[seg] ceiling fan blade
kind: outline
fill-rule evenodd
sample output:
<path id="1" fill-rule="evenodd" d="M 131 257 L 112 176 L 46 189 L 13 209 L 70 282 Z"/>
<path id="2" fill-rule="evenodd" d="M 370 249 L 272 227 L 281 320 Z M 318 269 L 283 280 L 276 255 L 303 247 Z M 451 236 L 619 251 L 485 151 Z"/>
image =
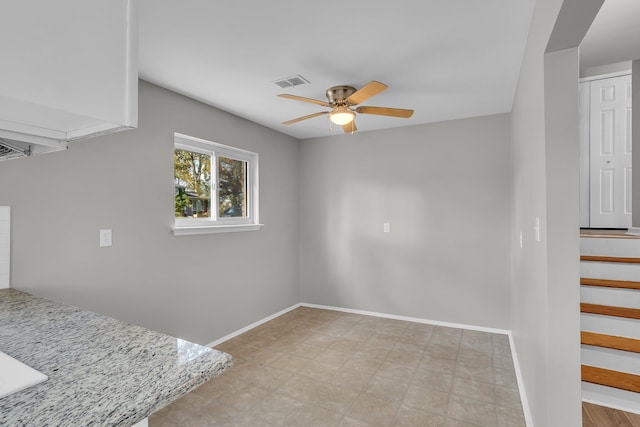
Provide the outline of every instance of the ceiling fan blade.
<path id="1" fill-rule="evenodd" d="M 356 105 L 382 92 L 388 88 L 388 86 L 382 83 L 376 81 L 372 81 L 349 96 L 346 100 L 350 105 Z"/>
<path id="2" fill-rule="evenodd" d="M 395 117 L 408 118 L 412 116 L 414 111 L 413 110 L 382 107 L 363 106 L 356 108 L 356 113 L 389 116 Z"/>
<path id="3" fill-rule="evenodd" d="M 329 112 L 324 111 L 326 112 L 322 112 L 314 113 L 309 115 L 286 121 L 281 124 L 285 125 L 289 125 L 292 124 L 308 119 L 328 114 Z"/>
<path id="4" fill-rule="evenodd" d="M 307 102 L 319 105 L 330 108 L 332 106 L 330 104 L 324 101 L 317 100 L 309 98 L 302 97 L 294 95 L 286 94 L 279 94 L 278 97 L 279 97 L 300 101 Z"/>
<path id="5" fill-rule="evenodd" d="M 357 131 L 357 126 L 356 128 L 355 120 L 354 120 L 349 123 L 342 126 L 344 131 L 344 133 L 352 133 Z"/>

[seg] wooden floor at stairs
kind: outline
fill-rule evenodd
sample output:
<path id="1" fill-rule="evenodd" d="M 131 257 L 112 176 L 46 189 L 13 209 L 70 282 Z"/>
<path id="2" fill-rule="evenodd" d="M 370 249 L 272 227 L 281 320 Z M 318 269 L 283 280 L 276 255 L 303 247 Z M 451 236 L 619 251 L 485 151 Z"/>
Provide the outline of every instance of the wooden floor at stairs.
<path id="1" fill-rule="evenodd" d="M 582 406 L 583 418 L 583 427 L 640 427 L 640 415 L 621 411 L 593 404 L 589 403 L 583 402 Z"/>

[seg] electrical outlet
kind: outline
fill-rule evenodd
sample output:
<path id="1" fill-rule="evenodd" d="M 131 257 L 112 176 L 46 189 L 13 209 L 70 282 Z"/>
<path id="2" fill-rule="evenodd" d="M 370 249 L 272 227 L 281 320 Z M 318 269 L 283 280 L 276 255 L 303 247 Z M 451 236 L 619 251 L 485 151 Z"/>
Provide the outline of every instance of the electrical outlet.
<path id="1" fill-rule="evenodd" d="M 100 232 L 100 247 L 108 247 L 112 246 L 112 230 L 110 229 L 101 229 Z"/>

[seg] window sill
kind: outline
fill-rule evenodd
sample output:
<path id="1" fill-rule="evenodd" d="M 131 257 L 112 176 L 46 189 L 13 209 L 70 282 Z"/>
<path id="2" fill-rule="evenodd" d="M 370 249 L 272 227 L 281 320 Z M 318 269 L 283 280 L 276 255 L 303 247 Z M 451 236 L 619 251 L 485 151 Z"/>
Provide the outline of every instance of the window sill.
<path id="1" fill-rule="evenodd" d="M 260 230 L 264 224 L 236 224 L 234 225 L 215 225 L 185 226 L 173 227 L 172 231 L 175 236 L 187 235 L 210 234 L 232 232 L 255 231 Z"/>

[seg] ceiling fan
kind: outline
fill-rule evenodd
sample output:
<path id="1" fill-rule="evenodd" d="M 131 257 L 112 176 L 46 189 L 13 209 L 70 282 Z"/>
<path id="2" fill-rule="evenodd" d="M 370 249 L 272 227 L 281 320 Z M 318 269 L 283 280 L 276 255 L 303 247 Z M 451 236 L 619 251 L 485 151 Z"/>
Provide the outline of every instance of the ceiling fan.
<path id="1" fill-rule="evenodd" d="M 378 115 L 395 117 L 408 118 L 412 116 L 414 110 L 369 106 L 356 106 L 361 103 L 387 89 L 387 85 L 376 81 L 372 81 L 358 90 L 350 86 L 335 86 L 327 89 L 326 96 L 329 102 L 287 94 L 280 94 L 279 97 L 317 104 L 324 107 L 331 108 L 331 110 L 316 113 L 283 122 L 282 125 L 290 125 L 308 119 L 328 114 L 331 122 L 343 127 L 344 133 L 354 132 L 357 130 L 354 119 L 357 113 Z"/>

